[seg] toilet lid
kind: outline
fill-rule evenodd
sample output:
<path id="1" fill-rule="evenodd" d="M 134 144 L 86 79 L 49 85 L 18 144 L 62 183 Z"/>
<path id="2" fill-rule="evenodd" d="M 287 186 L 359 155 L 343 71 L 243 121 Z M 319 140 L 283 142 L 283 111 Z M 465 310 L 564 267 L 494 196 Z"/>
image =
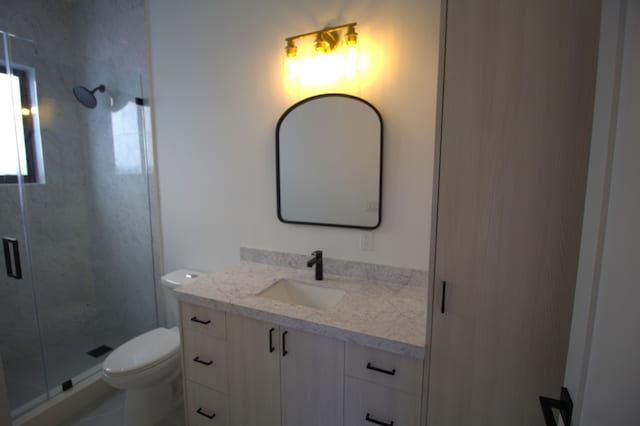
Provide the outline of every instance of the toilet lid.
<path id="1" fill-rule="evenodd" d="M 157 328 L 136 337 L 128 341 L 119 347 L 106 358 L 103 364 L 103 369 L 107 374 L 114 375 L 118 375 L 129 374 L 152 367 L 177 354 L 180 347 L 180 337 L 177 329 Z"/>

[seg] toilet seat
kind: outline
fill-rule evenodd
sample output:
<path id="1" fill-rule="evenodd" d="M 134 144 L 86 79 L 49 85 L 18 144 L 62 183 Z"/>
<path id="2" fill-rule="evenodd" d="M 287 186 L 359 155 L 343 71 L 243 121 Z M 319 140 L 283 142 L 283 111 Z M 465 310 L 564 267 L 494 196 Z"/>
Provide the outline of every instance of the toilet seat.
<path id="1" fill-rule="evenodd" d="M 103 371 L 105 375 L 113 377 L 135 375 L 180 355 L 180 336 L 177 328 L 168 329 L 164 328 L 157 328 L 140 335 L 126 342 L 115 350 L 107 357 L 103 363 Z"/>

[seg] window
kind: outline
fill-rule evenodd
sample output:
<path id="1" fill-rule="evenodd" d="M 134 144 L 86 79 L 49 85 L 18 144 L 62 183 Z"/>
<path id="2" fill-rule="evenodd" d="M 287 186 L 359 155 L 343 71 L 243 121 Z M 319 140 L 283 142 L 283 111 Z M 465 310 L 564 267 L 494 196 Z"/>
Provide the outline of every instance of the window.
<path id="1" fill-rule="evenodd" d="M 8 74 L 6 64 L 0 62 L 0 184 L 7 183 L 17 183 L 19 174 L 21 174 L 24 182 L 38 182 L 39 171 L 37 162 L 38 156 L 36 150 L 39 146 L 39 141 L 37 115 L 37 107 L 35 99 L 35 83 L 33 70 L 25 67 L 13 66 L 12 74 Z"/>

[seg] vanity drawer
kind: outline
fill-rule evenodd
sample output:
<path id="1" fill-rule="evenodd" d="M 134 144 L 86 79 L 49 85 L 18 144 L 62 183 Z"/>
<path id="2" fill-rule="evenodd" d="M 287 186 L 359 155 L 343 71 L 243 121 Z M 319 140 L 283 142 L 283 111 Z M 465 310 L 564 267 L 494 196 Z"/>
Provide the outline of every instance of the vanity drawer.
<path id="1" fill-rule="evenodd" d="M 187 396 L 185 407 L 188 426 L 228 426 L 228 397 L 223 394 L 186 380 Z"/>
<path id="2" fill-rule="evenodd" d="M 224 393 L 228 393 L 227 360 L 227 344 L 224 340 L 212 338 L 207 334 L 186 329 L 184 329 L 182 338 L 184 361 L 185 377 L 190 380 Z"/>
<path id="3" fill-rule="evenodd" d="M 383 385 L 409 393 L 417 395 L 421 395 L 422 377 L 422 360 L 420 360 L 362 346 L 351 343 L 347 343 L 346 348 L 346 373 L 347 375 Z"/>
<path id="4" fill-rule="evenodd" d="M 190 304 L 182 303 L 181 318 L 182 328 L 193 330 L 205 333 L 212 337 L 222 339 L 226 339 L 226 322 L 225 313 L 208 308 Z"/>
<path id="5" fill-rule="evenodd" d="M 351 426 L 367 426 L 382 425 L 405 426 L 419 426 L 420 396 L 409 394 L 377 384 L 346 376 L 345 387 L 345 415 L 344 424 Z"/>

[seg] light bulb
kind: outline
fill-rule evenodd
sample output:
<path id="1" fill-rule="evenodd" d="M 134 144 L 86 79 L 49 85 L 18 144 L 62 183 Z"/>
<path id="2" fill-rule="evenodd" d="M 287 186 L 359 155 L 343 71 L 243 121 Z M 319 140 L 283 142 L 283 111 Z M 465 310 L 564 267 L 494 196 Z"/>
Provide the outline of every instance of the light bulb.
<path id="1" fill-rule="evenodd" d="M 350 26 L 346 35 L 345 36 L 345 40 L 347 45 L 355 45 L 357 42 L 358 34 L 355 30 L 355 26 Z"/>
<path id="2" fill-rule="evenodd" d="M 287 45 L 285 48 L 285 50 L 287 57 L 292 58 L 296 56 L 297 54 L 297 48 L 294 43 L 293 40 L 287 40 Z"/>

